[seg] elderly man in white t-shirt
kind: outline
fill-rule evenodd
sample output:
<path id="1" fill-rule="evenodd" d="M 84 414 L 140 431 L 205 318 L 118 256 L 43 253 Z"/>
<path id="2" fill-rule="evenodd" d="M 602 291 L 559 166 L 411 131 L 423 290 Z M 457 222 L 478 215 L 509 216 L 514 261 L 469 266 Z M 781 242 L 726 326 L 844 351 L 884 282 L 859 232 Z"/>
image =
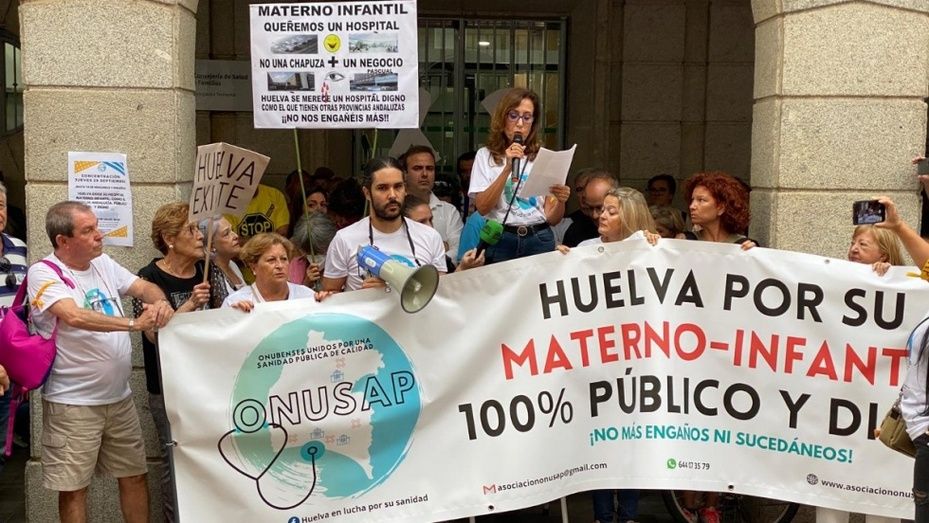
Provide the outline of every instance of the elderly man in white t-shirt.
<path id="1" fill-rule="evenodd" d="M 463 226 L 461 215 L 454 205 L 441 200 L 432 192 L 434 187 L 436 167 L 434 151 L 429 146 L 413 145 L 398 159 L 404 172 L 407 192 L 423 200 L 428 202 L 433 215 L 433 226 L 440 234 L 442 239 L 445 243 L 447 253 L 452 260 L 456 262 L 460 237 Z"/>
<path id="2" fill-rule="evenodd" d="M 328 247 L 323 282 L 323 290 L 335 292 L 386 286 L 385 281 L 371 276 L 365 277 L 357 262 L 357 252 L 361 246 L 372 245 L 392 258 L 411 267 L 416 267 L 428 264 L 434 265 L 440 274 L 446 273 L 445 248 L 438 232 L 429 226 L 404 218 L 401 213 L 402 205 L 406 194 L 403 174 L 398 161 L 390 156 L 371 160 L 365 170 L 362 188 L 371 210 L 371 215 L 338 231 Z"/>
<path id="3" fill-rule="evenodd" d="M 57 356 L 43 391 L 43 425 L 42 446 L 43 486 L 59 492 L 59 519 L 64 522 L 86 521 L 86 493 L 96 470 L 100 470 L 118 479 L 122 516 L 127 523 L 148 521 L 148 494 L 145 476 L 147 469 L 141 428 L 129 385 L 131 370 L 131 346 L 129 332 L 150 330 L 164 327 L 173 315 L 173 310 L 158 286 L 139 278 L 102 252 L 102 238 L 97 219 L 90 207 L 78 202 L 66 201 L 52 206 L 46 216 L 46 229 L 55 252 L 28 270 L 28 288 L 34 325 L 40 334 L 48 338 L 57 326 Z M 146 305 L 138 318 L 124 316 L 120 300 L 127 295 L 137 298 Z"/>

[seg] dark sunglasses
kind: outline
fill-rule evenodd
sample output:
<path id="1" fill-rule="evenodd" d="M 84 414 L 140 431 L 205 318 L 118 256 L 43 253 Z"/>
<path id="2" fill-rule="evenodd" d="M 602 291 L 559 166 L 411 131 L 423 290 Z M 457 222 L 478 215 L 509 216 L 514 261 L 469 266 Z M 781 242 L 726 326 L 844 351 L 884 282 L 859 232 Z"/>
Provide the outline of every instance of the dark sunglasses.
<path id="1" fill-rule="evenodd" d="M 6 256 L 0 256 L 0 273 L 4 272 L 7 273 L 5 280 L 6 287 L 11 289 L 16 287 L 18 282 L 16 277 L 12 270 L 12 264 Z"/>

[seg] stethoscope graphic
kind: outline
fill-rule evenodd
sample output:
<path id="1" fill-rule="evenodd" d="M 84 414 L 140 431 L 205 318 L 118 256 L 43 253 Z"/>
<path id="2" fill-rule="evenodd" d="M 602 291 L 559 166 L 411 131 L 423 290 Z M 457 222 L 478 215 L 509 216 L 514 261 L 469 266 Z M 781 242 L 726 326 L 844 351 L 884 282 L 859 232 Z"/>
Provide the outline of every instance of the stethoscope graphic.
<path id="1" fill-rule="evenodd" d="M 304 503 L 312 494 L 315 489 L 317 478 L 316 459 L 319 449 L 314 446 L 309 446 L 306 450 L 304 455 L 309 457 L 312 468 L 312 484 L 306 495 L 295 504 L 287 506 L 278 506 L 268 500 L 262 491 L 261 479 L 270 469 L 285 450 L 288 439 L 288 434 L 285 428 L 278 424 L 270 423 L 266 425 L 260 425 L 253 430 L 245 430 L 238 428 L 232 429 L 224 434 L 217 443 L 217 448 L 224 461 L 232 468 L 241 474 L 255 481 L 257 492 L 266 505 L 279 510 L 290 510 Z M 279 429 L 284 433 L 284 438 L 280 447 L 261 473 L 256 476 L 252 475 L 235 465 L 227 456 L 223 449 L 223 443 L 231 436 L 236 433 L 253 433 L 266 426 L 270 429 Z"/>

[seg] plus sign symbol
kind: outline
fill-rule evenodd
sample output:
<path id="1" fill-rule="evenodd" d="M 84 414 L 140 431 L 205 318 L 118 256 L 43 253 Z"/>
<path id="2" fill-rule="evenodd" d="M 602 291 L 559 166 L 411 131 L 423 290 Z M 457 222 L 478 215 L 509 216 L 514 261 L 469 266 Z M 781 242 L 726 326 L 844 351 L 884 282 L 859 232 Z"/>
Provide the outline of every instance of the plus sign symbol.
<path id="1" fill-rule="evenodd" d="M 329 65 L 334 68 L 338 63 L 338 62 L 337 58 L 333 56 L 328 61 Z"/>

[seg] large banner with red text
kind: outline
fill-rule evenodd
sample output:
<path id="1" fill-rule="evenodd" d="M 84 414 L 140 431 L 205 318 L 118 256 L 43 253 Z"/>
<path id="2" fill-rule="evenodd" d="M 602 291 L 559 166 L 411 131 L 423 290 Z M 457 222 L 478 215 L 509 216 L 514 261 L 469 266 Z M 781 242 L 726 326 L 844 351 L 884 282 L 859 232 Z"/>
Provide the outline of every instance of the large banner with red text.
<path id="1" fill-rule="evenodd" d="M 557 252 L 443 276 L 435 299 L 419 314 L 404 314 L 394 293 L 368 290 L 338 294 L 321 303 L 305 300 L 259 304 L 251 314 L 232 309 L 177 315 L 160 334 L 163 379 L 173 438 L 179 509 L 185 521 L 427 521 L 495 513 L 538 504 L 574 492 L 605 488 L 680 489 L 748 495 L 890 516 L 912 517 L 911 461 L 873 439 L 873 430 L 895 399 L 907 371 L 906 338 L 929 309 L 929 286 L 900 267 L 881 277 L 866 265 L 798 253 L 662 239 L 655 248 L 637 240 Z"/>

